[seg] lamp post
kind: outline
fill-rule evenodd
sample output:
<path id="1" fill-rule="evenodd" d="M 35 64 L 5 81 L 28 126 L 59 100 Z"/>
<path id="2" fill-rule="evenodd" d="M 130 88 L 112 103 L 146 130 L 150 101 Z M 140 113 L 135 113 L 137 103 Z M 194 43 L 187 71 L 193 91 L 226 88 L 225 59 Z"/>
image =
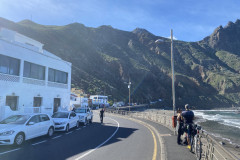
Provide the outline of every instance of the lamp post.
<path id="1" fill-rule="evenodd" d="M 171 28 L 171 65 L 172 79 L 172 93 L 173 107 L 173 116 L 177 115 L 175 113 L 176 104 L 175 103 L 175 83 L 174 68 L 174 62 L 173 47 L 173 31 Z M 155 43 L 159 42 L 163 42 L 163 40 L 161 39 L 159 39 L 155 41 Z"/>
<path id="2" fill-rule="evenodd" d="M 130 92 L 131 86 L 130 77 L 129 79 L 128 87 L 129 89 L 129 112 L 130 110 L 130 101 L 131 103 Z"/>
<path id="3" fill-rule="evenodd" d="M 173 113 L 175 117 L 175 111 L 176 106 L 175 101 L 175 83 L 174 68 L 174 62 L 173 47 L 173 31 L 171 28 L 171 62 L 172 76 L 172 91 L 173 105 L 173 111 L 174 113 Z"/>
<path id="4" fill-rule="evenodd" d="M 126 82 L 123 83 L 128 84 L 129 94 L 129 112 L 130 110 L 131 96 L 130 98 L 131 94 L 131 91 L 130 93 L 131 89 L 131 85 L 130 78 L 129 76 L 129 82 L 128 83 Z"/>

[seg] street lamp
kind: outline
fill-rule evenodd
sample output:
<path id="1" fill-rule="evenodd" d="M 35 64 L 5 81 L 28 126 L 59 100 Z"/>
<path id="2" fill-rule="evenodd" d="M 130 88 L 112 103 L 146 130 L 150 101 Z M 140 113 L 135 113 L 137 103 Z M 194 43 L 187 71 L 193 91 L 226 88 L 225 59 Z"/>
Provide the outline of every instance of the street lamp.
<path id="1" fill-rule="evenodd" d="M 171 65 L 172 79 L 172 91 L 173 105 L 173 116 L 175 117 L 176 114 L 175 113 L 176 104 L 175 103 L 175 85 L 174 81 L 175 83 L 174 68 L 174 62 L 173 47 L 173 31 L 171 28 Z M 155 41 L 155 43 L 159 42 L 163 42 L 163 40 L 161 39 L 159 39 Z"/>
<path id="2" fill-rule="evenodd" d="M 131 101 L 130 96 L 130 91 L 131 87 L 130 76 L 129 78 L 129 82 L 128 83 L 126 82 L 123 83 L 128 84 L 129 94 L 129 112 L 130 110 L 130 99 Z"/>

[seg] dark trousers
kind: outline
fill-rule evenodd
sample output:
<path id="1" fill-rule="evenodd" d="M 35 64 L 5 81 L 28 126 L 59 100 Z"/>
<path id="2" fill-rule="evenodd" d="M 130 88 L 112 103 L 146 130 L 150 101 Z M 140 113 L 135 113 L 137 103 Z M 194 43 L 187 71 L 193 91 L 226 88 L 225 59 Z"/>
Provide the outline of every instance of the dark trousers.
<path id="1" fill-rule="evenodd" d="M 179 145 L 181 142 L 181 136 L 183 133 L 183 123 L 179 123 L 178 129 L 177 142 Z"/>

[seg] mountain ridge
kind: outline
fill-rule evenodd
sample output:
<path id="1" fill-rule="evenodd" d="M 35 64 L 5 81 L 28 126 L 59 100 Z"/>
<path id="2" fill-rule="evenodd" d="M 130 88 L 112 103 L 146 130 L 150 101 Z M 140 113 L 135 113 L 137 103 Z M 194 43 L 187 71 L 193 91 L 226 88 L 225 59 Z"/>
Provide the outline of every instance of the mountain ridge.
<path id="1" fill-rule="evenodd" d="M 59 57 L 72 63 L 72 86 L 83 89 L 86 92 L 92 94 L 103 94 L 110 95 L 111 101 L 128 101 L 128 90 L 127 85 L 123 82 L 128 82 L 129 76 L 132 82 L 131 94 L 134 102 L 153 101 L 160 98 L 165 100 L 159 105 L 163 106 L 166 105 L 171 106 L 171 85 L 170 40 L 166 38 L 154 35 L 145 29 L 137 28 L 131 32 L 119 30 L 112 27 L 104 25 L 97 28 L 88 27 L 79 23 L 75 23 L 63 26 L 48 26 L 42 25 L 26 20 L 16 23 L 0 18 L 0 27 L 9 28 L 39 41 L 45 45 L 44 48 Z M 240 51 L 238 45 L 240 46 L 240 39 L 235 36 L 239 34 L 239 19 L 234 23 L 230 23 L 225 27 L 219 27 L 209 36 L 198 42 L 187 42 L 174 40 L 174 47 L 176 80 L 175 84 L 176 88 L 176 102 L 177 106 L 183 106 L 186 102 L 196 107 L 205 109 L 207 108 L 228 107 L 239 105 L 240 92 L 239 75 L 238 62 Z M 234 37 L 236 44 L 227 43 L 230 37 Z M 162 39 L 165 41 L 158 43 L 154 43 L 158 39 Z"/>

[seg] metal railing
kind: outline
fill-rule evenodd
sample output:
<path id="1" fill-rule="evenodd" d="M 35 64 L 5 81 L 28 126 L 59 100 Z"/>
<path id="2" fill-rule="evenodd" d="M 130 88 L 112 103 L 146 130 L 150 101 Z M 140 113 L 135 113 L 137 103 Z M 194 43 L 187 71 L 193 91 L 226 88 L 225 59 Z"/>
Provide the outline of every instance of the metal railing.
<path id="1" fill-rule="evenodd" d="M 202 145 L 202 159 L 207 160 L 240 160 L 239 158 L 238 158 L 229 151 L 222 146 L 214 139 L 209 135 L 203 132 L 201 132 L 200 137 L 202 138 L 200 138 Z M 142 112 L 130 111 L 121 110 L 111 109 L 107 109 L 106 112 L 111 113 L 118 114 L 126 116 L 129 116 L 133 118 L 138 118 L 150 120 L 158 123 L 168 128 L 173 131 L 175 131 L 175 128 L 172 127 L 172 116 L 171 116 L 167 114 L 163 111 L 157 112 L 146 111 Z"/>

